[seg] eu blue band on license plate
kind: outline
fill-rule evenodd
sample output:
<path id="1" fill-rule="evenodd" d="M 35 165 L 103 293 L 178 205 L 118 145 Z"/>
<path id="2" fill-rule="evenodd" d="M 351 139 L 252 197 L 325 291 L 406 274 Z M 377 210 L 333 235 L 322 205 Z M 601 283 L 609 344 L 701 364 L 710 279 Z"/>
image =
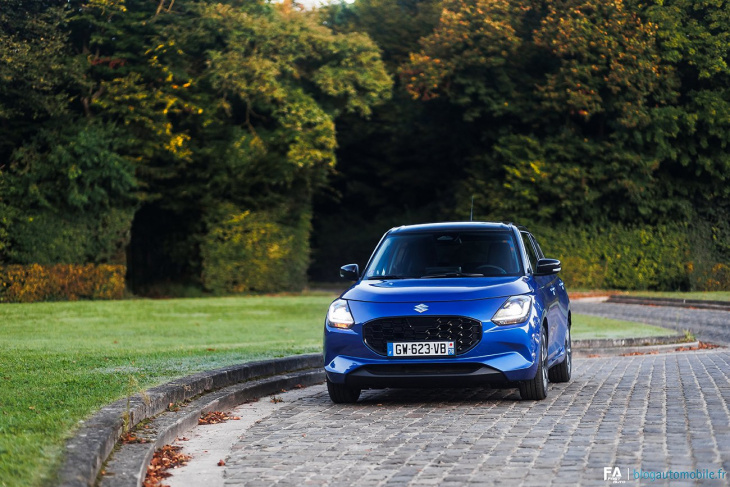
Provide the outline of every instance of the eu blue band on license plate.
<path id="1" fill-rule="evenodd" d="M 391 342 L 387 343 L 387 355 L 391 357 L 414 357 L 445 356 L 451 356 L 455 355 L 455 345 L 453 341 L 443 342 Z"/>

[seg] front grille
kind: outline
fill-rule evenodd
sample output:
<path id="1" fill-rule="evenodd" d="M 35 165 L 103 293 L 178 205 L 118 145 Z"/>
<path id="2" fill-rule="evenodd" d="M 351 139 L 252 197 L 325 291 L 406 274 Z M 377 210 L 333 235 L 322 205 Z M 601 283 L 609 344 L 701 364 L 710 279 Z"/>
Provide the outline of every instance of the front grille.
<path id="1" fill-rule="evenodd" d="M 482 335 L 482 325 L 480 321 L 468 318 L 455 316 L 443 316 L 439 317 L 407 317 L 376 319 L 363 325 L 363 336 L 365 344 L 376 353 L 387 356 L 387 343 L 392 342 L 449 341 L 454 341 L 456 355 L 460 355 L 474 348 L 481 339 Z"/>

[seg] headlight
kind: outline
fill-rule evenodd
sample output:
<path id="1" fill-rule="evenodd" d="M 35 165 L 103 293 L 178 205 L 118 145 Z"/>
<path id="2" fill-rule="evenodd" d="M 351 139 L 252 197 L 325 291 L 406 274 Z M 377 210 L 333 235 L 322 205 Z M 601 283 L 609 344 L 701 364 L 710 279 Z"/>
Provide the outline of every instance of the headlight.
<path id="1" fill-rule="evenodd" d="M 349 309 L 347 301 L 342 299 L 337 299 L 330 305 L 327 316 L 327 320 L 329 325 L 336 328 L 348 329 L 351 328 L 354 323 L 354 319 Z"/>
<path id="2" fill-rule="evenodd" d="M 499 309 L 492 318 L 493 322 L 498 325 L 510 325 L 524 322 L 528 317 L 530 313 L 532 304 L 532 298 L 529 296 L 513 296 L 507 299 L 503 305 Z"/>

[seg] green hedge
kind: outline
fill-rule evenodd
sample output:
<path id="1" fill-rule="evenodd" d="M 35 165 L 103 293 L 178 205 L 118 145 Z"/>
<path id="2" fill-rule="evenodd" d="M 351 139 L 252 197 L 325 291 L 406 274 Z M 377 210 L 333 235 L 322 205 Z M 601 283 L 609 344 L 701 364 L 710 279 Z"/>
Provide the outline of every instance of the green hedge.
<path id="1" fill-rule="evenodd" d="M 530 228 L 537 236 L 547 256 L 560 259 L 564 265 L 561 276 L 569 287 L 590 289 L 655 290 L 719 290 L 730 289 L 730 270 L 724 261 L 701 243 L 712 237 L 686 224 L 676 224 L 651 227 L 635 227 L 619 225 L 604 227 L 536 227 Z"/>
<path id="2" fill-rule="evenodd" d="M 225 204 L 207 217 L 208 232 L 203 238 L 201 249 L 203 267 L 202 278 L 204 287 L 213 293 L 220 294 L 247 292 L 273 292 L 289 290 L 300 290 L 306 285 L 306 273 L 309 262 L 309 239 L 311 215 L 308 211 L 288 211 L 284 209 L 269 211 L 244 211 L 231 204 Z"/>
<path id="3" fill-rule="evenodd" d="M 8 244 L 4 251 L 7 263 L 27 265 L 33 264 L 50 265 L 60 263 L 70 264 L 89 263 L 97 263 L 126 264 L 125 248 L 129 241 L 130 230 L 134 209 L 110 209 L 95 215 L 77 214 L 61 215 L 50 210 L 18 214 L 11 220 L 7 222 Z M 0 243 L 2 238 L 2 233 L 0 229 Z"/>

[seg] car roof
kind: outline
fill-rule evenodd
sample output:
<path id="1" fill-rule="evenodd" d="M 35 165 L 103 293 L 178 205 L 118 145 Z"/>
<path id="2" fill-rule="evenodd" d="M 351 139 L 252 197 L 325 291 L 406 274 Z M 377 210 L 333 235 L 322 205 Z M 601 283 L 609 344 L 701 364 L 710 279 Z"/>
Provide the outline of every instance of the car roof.
<path id="1" fill-rule="evenodd" d="M 478 222 L 470 221 L 468 222 L 447 222 L 409 225 L 392 228 L 388 233 L 391 234 L 403 234 L 429 232 L 450 232 L 473 231 L 504 231 L 514 229 L 514 224 L 501 222 Z"/>

